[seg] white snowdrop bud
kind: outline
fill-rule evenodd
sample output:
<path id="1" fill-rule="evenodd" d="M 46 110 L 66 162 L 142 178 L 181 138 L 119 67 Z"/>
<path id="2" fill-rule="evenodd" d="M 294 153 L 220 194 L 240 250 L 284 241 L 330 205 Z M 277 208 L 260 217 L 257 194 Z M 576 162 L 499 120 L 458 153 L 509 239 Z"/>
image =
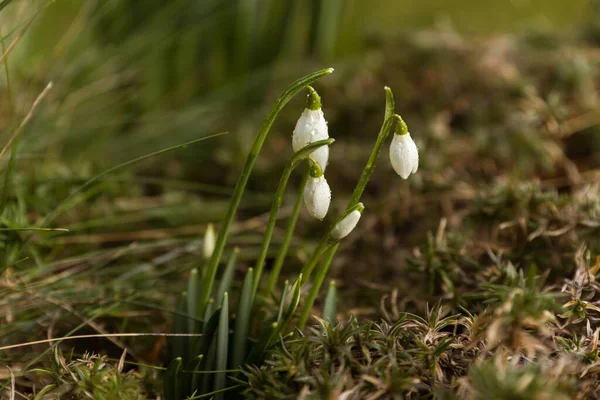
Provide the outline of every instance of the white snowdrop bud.
<path id="1" fill-rule="evenodd" d="M 321 220 L 326 216 L 331 202 L 331 193 L 330 188 L 325 177 L 321 175 L 320 177 L 309 177 L 309 178 L 304 191 L 304 202 L 310 214 L 315 218 Z"/>
<path id="2" fill-rule="evenodd" d="M 207 228 L 204 236 L 203 245 L 203 255 L 205 259 L 210 259 L 214 251 L 215 245 L 215 233 L 213 225 L 209 224 Z"/>
<path id="3" fill-rule="evenodd" d="M 403 121 L 400 121 L 397 126 L 390 148 L 390 160 L 394 170 L 399 175 L 404 179 L 408 178 L 409 175 L 416 172 L 418 168 L 419 159 L 417 146 L 411 137 L 406 125 Z"/>
<path id="4" fill-rule="evenodd" d="M 346 217 L 336 224 L 334 228 L 331 233 L 331 237 L 336 240 L 340 240 L 344 238 L 352 232 L 356 226 L 362 215 L 360 210 L 356 209 L 349 213 Z"/>
<path id="5" fill-rule="evenodd" d="M 296 124 L 292 138 L 292 144 L 294 152 L 298 151 L 308 144 L 329 138 L 327 124 L 322 111 L 320 98 L 314 89 L 309 87 L 310 92 L 307 99 L 306 107 Z M 327 164 L 329 154 L 329 150 L 327 146 L 323 146 L 310 154 L 310 157 L 319 163 L 323 172 Z"/>

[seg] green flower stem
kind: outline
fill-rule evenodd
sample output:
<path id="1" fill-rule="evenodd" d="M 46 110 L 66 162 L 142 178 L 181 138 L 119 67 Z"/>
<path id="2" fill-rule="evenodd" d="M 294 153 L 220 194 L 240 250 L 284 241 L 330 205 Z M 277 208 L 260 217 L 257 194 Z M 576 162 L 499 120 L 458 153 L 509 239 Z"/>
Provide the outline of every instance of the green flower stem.
<path id="1" fill-rule="evenodd" d="M 331 229 L 329 229 L 326 234 L 322 237 L 317 246 L 313 252 L 311 256 L 304 266 L 301 272 L 304 277 L 302 284 L 306 283 L 320 259 L 322 255 L 326 250 L 329 244 L 331 239 L 330 237 Z"/>
<path id="2" fill-rule="evenodd" d="M 337 244 L 330 245 L 326 251 L 326 255 L 317 273 L 316 277 L 305 303 L 304 303 L 300 318 L 297 325 L 300 330 L 304 329 L 305 326 L 308 319 L 315 300 L 322 286 L 336 251 L 340 243 L 335 243 Z"/>
<path id="3" fill-rule="evenodd" d="M 214 281 L 216 276 L 217 270 L 229 231 L 250 175 L 259 153 L 269 132 L 271 127 L 279 113 L 291 98 L 308 85 L 322 77 L 332 73 L 333 69 L 329 68 L 308 75 L 292 83 L 277 99 L 271 110 L 267 116 L 256 138 L 248 155 L 243 169 L 239 177 L 226 215 L 220 228 L 214 251 L 208 265 L 206 279 L 203 279 L 200 294 L 199 306 L 197 311 L 199 316 L 204 315 L 204 310 L 208 302 Z"/>
<path id="4" fill-rule="evenodd" d="M 336 225 L 348 216 L 353 210 L 358 210 L 362 213 L 364 207 L 362 203 L 358 203 L 353 206 L 345 210 L 329 227 L 325 235 L 321 239 L 312 254 L 308 262 L 304 266 L 301 273 L 304 277 L 302 283 L 306 283 L 312 272 L 316 266 L 324 252 L 330 247 L 338 243 L 339 241 L 333 238 L 331 234 Z"/>
<path id="5" fill-rule="evenodd" d="M 256 274 L 254 278 L 252 297 L 253 300 L 258 288 L 264 267 L 264 262 L 266 258 L 272 235 L 276 222 L 278 212 L 282 203 L 287 183 L 294 169 L 303 161 L 307 159 L 307 156 L 317 149 L 326 145 L 331 145 L 334 141 L 333 137 L 325 140 L 318 141 L 307 145 L 294 154 L 286 166 L 282 175 L 274 197 L 264 237 L 256 264 Z"/>
<path id="6" fill-rule="evenodd" d="M 374 147 L 361 176 L 351 197 L 348 207 L 349 208 L 358 203 L 374 170 L 377 159 L 386 140 L 389 135 L 393 123 L 396 118 L 394 114 L 395 103 L 392 91 L 388 86 L 384 88 L 386 95 L 386 103 L 384 121 L 379 133 Z"/>
<path id="7" fill-rule="evenodd" d="M 273 267 L 270 273 L 266 293 L 273 293 L 289 248 L 295 229 L 303 201 L 304 190 L 308 181 L 309 176 L 309 170 L 308 167 L 303 176 L 299 187 L 295 205 L 292 211 L 288 225 L 284 234 L 284 238 Z"/>

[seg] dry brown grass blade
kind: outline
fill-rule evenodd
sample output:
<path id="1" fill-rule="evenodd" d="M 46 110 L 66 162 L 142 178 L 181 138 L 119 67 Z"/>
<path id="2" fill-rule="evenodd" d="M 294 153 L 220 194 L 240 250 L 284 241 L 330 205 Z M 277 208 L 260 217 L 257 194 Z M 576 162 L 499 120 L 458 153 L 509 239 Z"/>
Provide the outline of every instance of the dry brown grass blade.
<path id="1" fill-rule="evenodd" d="M 23 35 L 21 34 L 19 34 L 8 47 L 4 53 L 0 57 L 0 64 L 2 64 L 6 59 L 10 53 L 14 48 L 18 42 L 19 42 Z"/>
<path id="2" fill-rule="evenodd" d="M 16 391 L 15 384 L 15 376 L 11 368 L 7 366 L 8 370 L 9 368 L 10 375 L 11 387 L 10 396 L 10 400 L 14 400 L 15 398 L 15 389 Z"/>
<path id="3" fill-rule="evenodd" d="M 36 99 L 28 113 L 18 128 L 14 131 L 9 140 L 5 145 L 0 152 L 0 159 L 4 154 L 10 147 L 14 141 L 22 132 L 25 127 L 32 117 L 35 110 L 41 102 L 47 95 L 52 88 L 54 83 L 50 82 L 49 83 Z"/>
<path id="4" fill-rule="evenodd" d="M 168 333 L 108 333 L 106 334 L 99 334 L 77 335 L 32 341 L 10 345 L 0 347 L 0 351 L 4 351 L 17 348 L 50 343 L 69 340 L 73 340 L 95 338 L 105 338 L 128 337 L 141 337 L 145 336 L 160 337 L 199 337 L 204 335 L 202 334 L 190 334 Z"/>

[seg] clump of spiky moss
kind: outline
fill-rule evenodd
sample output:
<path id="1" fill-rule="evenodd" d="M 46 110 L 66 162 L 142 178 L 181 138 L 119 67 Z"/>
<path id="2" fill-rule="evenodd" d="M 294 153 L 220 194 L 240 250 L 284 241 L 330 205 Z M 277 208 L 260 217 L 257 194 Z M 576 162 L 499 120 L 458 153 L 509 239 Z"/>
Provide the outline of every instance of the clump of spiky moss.
<path id="1" fill-rule="evenodd" d="M 46 368 L 38 368 L 31 371 L 30 377 L 39 388 L 35 391 L 36 399 L 67 398 L 75 400 L 92 399 L 115 400 L 139 400 L 145 398 L 145 391 L 135 371 L 123 372 L 123 363 L 115 364 L 107 360 L 105 356 L 84 353 L 81 357 L 75 357 L 72 352 L 64 356 L 60 351 L 56 349 L 53 364 Z"/>
<path id="2" fill-rule="evenodd" d="M 283 339 L 280 346 L 272 351 L 262 366 L 248 366 L 243 373 L 247 376 L 245 395 L 249 398 L 272 398 L 276 399 L 299 398 L 311 399 L 344 397 L 350 399 L 376 398 L 389 399 L 399 397 L 410 399 L 434 396 L 445 399 L 541 399 L 600 398 L 600 388 L 596 376 L 600 371 L 598 353 L 598 330 L 590 329 L 590 321 L 596 321 L 598 308 L 589 302 L 582 302 L 582 318 L 573 318 L 573 301 L 568 302 L 565 294 L 544 285 L 544 279 L 533 267 L 526 276 L 509 263 L 503 276 L 496 284 L 482 285 L 479 297 L 483 302 L 476 313 L 460 307 L 455 314 L 438 303 L 422 316 L 397 310 L 397 304 L 384 312 L 386 318 L 380 322 L 359 323 L 355 317 L 335 326 L 321 319 L 306 335 L 294 336 Z M 583 266 L 576 276 L 588 279 L 585 291 L 589 299 L 592 282 L 600 267 Z M 575 294 L 583 281 L 579 278 L 575 280 L 565 280 L 566 291 Z"/>

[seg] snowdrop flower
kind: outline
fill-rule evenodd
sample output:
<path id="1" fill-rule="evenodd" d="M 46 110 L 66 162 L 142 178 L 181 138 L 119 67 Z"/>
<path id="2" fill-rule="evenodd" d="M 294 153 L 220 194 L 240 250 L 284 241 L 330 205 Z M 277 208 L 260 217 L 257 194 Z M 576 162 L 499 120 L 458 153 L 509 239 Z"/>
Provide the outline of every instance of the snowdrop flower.
<path id="1" fill-rule="evenodd" d="M 315 90 L 309 86 L 310 93 L 307 98 L 306 107 L 296 124 L 292 138 L 292 144 L 294 152 L 298 151 L 308 144 L 329 138 L 327 123 L 321 109 L 321 99 Z M 318 162 L 322 170 L 325 170 L 327 163 L 329 154 L 329 150 L 328 146 L 322 146 L 310 154 L 311 158 Z"/>
<path id="2" fill-rule="evenodd" d="M 317 161 L 309 159 L 312 164 L 310 171 L 311 176 L 309 178 L 304 191 L 304 202 L 310 214 L 315 218 L 321 220 L 326 216 L 331 202 L 331 192 L 328 184 Z"/>
<path id="3" fill-rule="evenodd" d="M 345 216 L 341 221 L 336 224 L 331 233 L 331 237 L 336 240 L 340 240 L 346 237 L 353 231 L 361 217 L 364 206 L 360 202 L 358 207 Z"/>
<path id="4" fill-rule="evenodd" d="M 203 243 L 203 255 L 205 259 L 210 259 L 214 251 L 215 245 L 215 232 L 212 223 L 209 224 L 205 233 Z"/>
<path id="5" fill-rule="evenodd" d="M 394 170 L 399 175 L 404 179 L 407 179 L 410 174 L 417 172 L 419 159 L 418 150 L 415 143 L 411 137 L 407 127 L 404 121 L 400 120 L 397 125 L 395 134 L 390 147 L 390 160 Z"/>

